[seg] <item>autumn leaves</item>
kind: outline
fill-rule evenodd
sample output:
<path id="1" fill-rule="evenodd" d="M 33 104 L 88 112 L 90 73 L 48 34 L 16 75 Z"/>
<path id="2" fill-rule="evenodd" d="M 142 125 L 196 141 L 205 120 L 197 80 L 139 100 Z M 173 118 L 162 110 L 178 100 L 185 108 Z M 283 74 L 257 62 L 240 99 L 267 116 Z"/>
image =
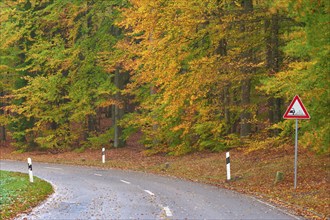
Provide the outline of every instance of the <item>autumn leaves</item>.
<path id="1" fill-rule="evenodd" d="M 1 33 L 4 44 L 1 48 L 3 68 L 1 74 L 11 75 L 11 81 L 1 79 L 2 94 L 13 95 L 14 100 L 1 101 L 12 114 L 0 116 L 11 120 L 2 120 L 21 146 L 35 144 L 46 148 L 65 149 L 78 146 L 105 145 L 112 139 L 116 145 L 125 145 L 123 140 L 132 131 L 143 131 L 142 141 L 151 153 L 181 154 L 202 149 L 221 150 L 231 147 L 251 136 L 265 138 L 280 134 L 284 137 L 290 134 L 290 122 L 281 122 L 285 100 L 290 100 L 295 93 L 303 97 L 308 107 L 317 113 L 316 120 L 302 124 L 307 145 L 315 142 L 314 151 L 327 151 L 325 134 L 330 130 L 325 118 L 328 102 L 327 89 L 329 84 L 326 55 L 329 51 L 325 40 L 330 31 L 321 28 L 330 19 L 323 14 L 329 9 L 329 3 L 290 1 L 287 5 L 276 2 L 245 0 L 241 1 L 159 0 L 150 1 L 139 0 L 111 2 L 107 1 L 89 1 L 83 3 L 76 1 L 46 1 L 41 5 L 36 1 L 30 1 L 29 8 L 22 3 L 2 3 L 1 20 L 4 24 Z M 105 110 L 112 118 L 112 125 L 102 129 L 96 124 L 105 119 L 102 115 Z M 316 25 L 324 31 L 313 36 Z M 10 30 L 16 30 L 19 36 Z"/>

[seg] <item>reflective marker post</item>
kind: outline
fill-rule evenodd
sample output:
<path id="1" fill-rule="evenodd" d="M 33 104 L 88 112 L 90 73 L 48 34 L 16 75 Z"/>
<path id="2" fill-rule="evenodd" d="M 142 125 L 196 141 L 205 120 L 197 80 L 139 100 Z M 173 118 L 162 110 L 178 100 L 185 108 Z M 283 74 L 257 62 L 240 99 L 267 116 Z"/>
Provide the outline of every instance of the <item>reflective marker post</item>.
<path id="1" fill-rule="evenodd" d="M 102 163 L 105 163 L 105 148 L 102 148 Z"/>
<path id="2" fill-rule="evenodd" d="M 226 164 L 227 176 L 227 180 L 228 182 L 231 178 L 230 169 L 230 156 L 229 152 L 226 152 Z"/>
<path id="3" fill-rule="evenodd" d="M 33 181 L 33 177 L 32 166 L 32 162 L 31 158 L 29 158 L 27 159 L 28 165 L 28 167 L 29 179 L 32 184 Z"/>

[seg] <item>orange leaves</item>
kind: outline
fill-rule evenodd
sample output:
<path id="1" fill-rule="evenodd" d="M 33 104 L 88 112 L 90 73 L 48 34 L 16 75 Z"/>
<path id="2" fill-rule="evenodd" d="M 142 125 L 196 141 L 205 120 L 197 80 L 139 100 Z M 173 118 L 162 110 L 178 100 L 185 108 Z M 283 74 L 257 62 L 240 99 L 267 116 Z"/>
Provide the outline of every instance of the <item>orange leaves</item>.
<path id="1" fill-rule="evenodd" d="M 221 59 L 215 52 L 219 42 L 223 35 L 224 26 L 218 22 L 220 18 L 211 15 L 217 13 L 218 7 L 215 1 L 203 2 L 195 0 L 173 1 L 161 1 L 157 0 L 152 2 L 148 1 L 132 1 L 133 7 L 124 11 L 124 19 L 119 23 L 123 27 L 128 28 L 127 40 L 120 42 L 120 48 L 125 49 L 127 54 L 135 58 L 126 60 L 124 65 L 133 69 L 132 82 L 128 87 L 128 91 L 134 94 L 145 94 L 136 98 L 140 103 L 141 116 L 136 123 L 149 124 L 149 131 L 145 135 L 156 135 L 161 141 L 170 145 L 176 143 L 182 150 L 190 144 L 195 145 L 198 138 L 192 138 L 196 132 L 194 127 L 195 123 L 208 123 L 218 119 L 213 109 L 219 109 L 218 102 L 213 101 L 222 90 L 223 76 L 226 80 L 228 76 L 221 74 Z M 209 132 L 218 134 L 223 131 L 220 124 L 214 123 L 217 127 L 209 130 Z M 153 131 L 153 127 L 157 123 L 157 135 Z M 145 88 L 157 88 L 156 93 Z M 212 107 L 211 103 L 218 103 Z"/>
<path id="2" fill-rule="evenodd" d="M 98 107 L 105 108 L 103 107 L 108 107 L 114 105 L 118 106 L 119 108 L 123 108 L 123 103 L 119 102 L 121 101 L 115 100 L 110 99 L 108 100 L 103 101 L 99 103 L 98 102 Z"/>

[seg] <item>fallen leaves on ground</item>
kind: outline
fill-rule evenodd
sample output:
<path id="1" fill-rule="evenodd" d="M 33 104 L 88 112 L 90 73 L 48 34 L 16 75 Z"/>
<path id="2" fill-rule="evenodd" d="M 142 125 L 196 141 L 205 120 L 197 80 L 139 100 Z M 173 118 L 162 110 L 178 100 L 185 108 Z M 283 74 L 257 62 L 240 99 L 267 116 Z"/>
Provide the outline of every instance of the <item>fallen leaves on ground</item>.
<path id="1" fill-rule="evenodd" d="M 310 219 L 325 219 L 330 216 L 329 197 L 330 194 L 328 185 L 329 181 L 329 157 L 316 155 L 304 149 L 299 149 L 298 164 L 298 186 L 296 190 L 293 189 L 294 168 L 294 147 L 286 145 L 279 148 L 271 148 L 250 152 L 244 148 L 231 149 L 231 165 L 232 181 L 226 181 L 226 173 L 225 152 L 220 153 L 206 152 L 200 152 L 178 157 L 162 155 L 145 156 L 143 147 L 132 142 L 128 147 L 115 149 L 107 149 L 106 154 L 106 163 L 102 165 L 101 158 L 101 146 L 99 150 L 88 149 L 84 152 L 68 152 L 56 154 L 44 152 L 33 152 L 17 153 L 10 147 L 0 147 L 1 159 L 6 159 L 26 161 L 27 156 L 33 158 L 33 161 L 55 163 L 72 164 L 86 166 L 93 166 L 105 168 L 127 169 L 171 176 L 214 185 L 234 190 L 251 195 L 289 210 L 295 214 L 303 216 Z M 275 177 L 277 171 L 284 172 L 284 179 L 278 184 L 274 185 Z"/>

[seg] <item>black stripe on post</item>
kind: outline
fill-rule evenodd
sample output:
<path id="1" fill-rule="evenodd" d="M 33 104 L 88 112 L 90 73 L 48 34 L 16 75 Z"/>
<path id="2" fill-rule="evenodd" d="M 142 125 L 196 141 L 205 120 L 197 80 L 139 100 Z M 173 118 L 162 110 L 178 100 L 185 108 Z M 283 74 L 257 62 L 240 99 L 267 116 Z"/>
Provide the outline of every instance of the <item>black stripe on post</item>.
<path id="1" fill-rule="evenodd" d="M 230 162 L 230 157 L 226 157 L 226 164 L 229 164 Z"/>
<path id="2" fill-rule="evenodd" d="M 32 164 L 28 164 L 28 169 L 32 171 Z"/>

